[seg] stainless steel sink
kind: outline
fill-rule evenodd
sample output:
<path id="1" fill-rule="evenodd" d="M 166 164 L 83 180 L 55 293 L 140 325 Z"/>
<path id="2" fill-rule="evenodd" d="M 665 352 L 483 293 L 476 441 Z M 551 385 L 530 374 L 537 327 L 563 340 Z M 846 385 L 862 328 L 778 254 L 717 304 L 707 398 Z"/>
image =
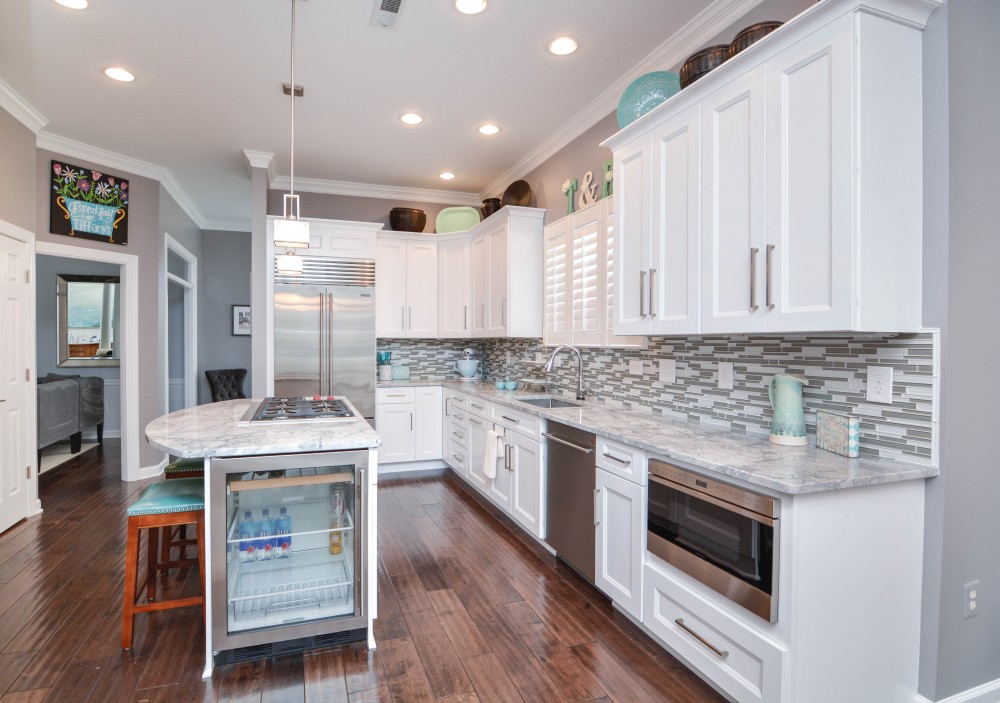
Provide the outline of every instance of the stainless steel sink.
<path id="1" fill-rule="evenodd" d="M 520 402 L 532 405 L 537 407 L 551 409 L 555 408 L 578 407 L 581 405 L 580 403 L 567 401 L 555 398 L 546 397 L 544 398 L 538 398 L 516 399 Z"/>

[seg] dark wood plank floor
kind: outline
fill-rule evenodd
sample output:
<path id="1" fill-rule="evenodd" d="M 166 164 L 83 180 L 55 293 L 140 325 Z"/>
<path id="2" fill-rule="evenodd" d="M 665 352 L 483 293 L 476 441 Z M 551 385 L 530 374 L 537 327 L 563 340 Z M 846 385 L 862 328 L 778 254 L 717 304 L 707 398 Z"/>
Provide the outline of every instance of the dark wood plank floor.
<path id="1" fill-rule="evenodd" d="M 0 537 L 0 701 L 113 701 L 366 702 L 583 701 L 714 703 L 724 700 L 612 609 L 608 601 L 448 475 L 384 479 L 379 486 L 379 618 L 376 623 L 377 650 L 348 646 L 219 668 L 210 681 L 201 680 L 204 628 L 198 608 L 137 615 L 134 649 L 120 651 L 121 592 L 124 569 L 125 508 L 149 482 L 125 484 L 119 480 L 119 442 L 112 440 L 39 479 L 44 513 L 16 525 Z M 197 572 L 180 568 L 168 576 L 171 591 L 197 589 Z"/>

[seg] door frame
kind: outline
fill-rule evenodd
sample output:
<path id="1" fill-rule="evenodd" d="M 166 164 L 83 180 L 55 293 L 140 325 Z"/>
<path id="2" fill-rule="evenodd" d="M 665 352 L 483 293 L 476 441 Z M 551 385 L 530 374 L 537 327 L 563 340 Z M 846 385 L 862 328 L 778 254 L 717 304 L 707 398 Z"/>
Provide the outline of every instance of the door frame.
<path id="1" fill-rule="evenodd" d="M 198 282 L 197 257 L 168 233 L 164 233 L 163 272 L 161 298 L 164 302 L 163 328 L 160 363 L 163 370 L 163 410 L 165 414 L 170 412 L 169 331 L 169 285 L 173 283 L 184 288 L 184 363 L 185 367 L 184 390 L 184 407 L 188 408 L 197 405 L 197 385 L 198 379 L 197 336 Z M 189 266 L 189 281 L 169 272 L 168 258 L 171 251 L 182 258 Z"/>
<path id="2" fill-rule="evenodd" d="M 115 264 L 121 268 L 120 325 L 122 352 L 120 363 L 121 441 L 121 476 L 123 481 L 134 481 L 149 477 L 141 475 L 139 439 L 142 435 L 139 417 L 139 294 L 139 260 L 137 255 L 79 246 L 43 241 L 35 241 L 34 254 L 38 254 Z M 36 336 L 34 312 L 32 310 L 32 330 Z"/>

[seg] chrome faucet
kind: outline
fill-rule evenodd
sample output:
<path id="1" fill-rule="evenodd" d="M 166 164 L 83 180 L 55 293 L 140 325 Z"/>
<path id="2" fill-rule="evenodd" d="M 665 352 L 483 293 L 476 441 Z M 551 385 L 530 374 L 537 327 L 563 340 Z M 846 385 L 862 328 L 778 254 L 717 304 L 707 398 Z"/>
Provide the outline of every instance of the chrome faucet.
<path id="1" fill-rule="evenodd" d="M 583 384 L 583 365 L 581 352 L 576 347 L 569 345 L 559 345 L 554 349 L 545 366 L 545 373 L 551 372 L 556 356 L 561 350 L 566 349 L 575 353 L 578 361 L 578 381 L 577 386 L 576 399 L 581 401 L 585 399 L 585 390 Z"/>

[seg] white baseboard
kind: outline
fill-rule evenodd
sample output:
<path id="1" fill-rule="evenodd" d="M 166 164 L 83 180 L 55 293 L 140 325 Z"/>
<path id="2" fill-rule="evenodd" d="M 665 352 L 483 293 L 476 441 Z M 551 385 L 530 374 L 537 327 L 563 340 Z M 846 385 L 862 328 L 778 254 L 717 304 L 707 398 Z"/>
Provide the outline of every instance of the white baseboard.
<path id="1" fill-rule="evenodd" d="M 441 460 L 425 460 L 423 461 L 387 463 L 380 462 L 377 470 L 379 476 L 394 474 L 398 474 L 437 469 L 447 468 L 447 465 Z"/>
<path id="2" fill-rule="evenodd" d="M 156 465 L 145 467 L 140 467 L 135 478 L 132 480 L 144 480 L 157 477 L 162 474 L 169 460 L 166 457 Z"/>
<path id="3" fill-rule="evenodd" d="M 29 514 L 29 516 L 40 514 L 43 512 L 41 501 L 38 499 L 34 499 L 34 505 L 33 509 Z"/>
<path id="4" fill-rule="evenodd" d="M 105 430 L 103 433 L 103 437 L 107 439 L 117 439 L 121 438 L 121 430 Z M 85 433 L 82 435 L 84 443 L 85 442 L 97 443 L 97 436 L 95 431 L 90 433 Z"/>
<path id="5" fill-rule="evenodd" d="M 995 680 L 967 690 L 941 700 L 934 702 L 920 695 L 916 696 L 915 703 L 1000 703 L 1000 679 Z"/>

